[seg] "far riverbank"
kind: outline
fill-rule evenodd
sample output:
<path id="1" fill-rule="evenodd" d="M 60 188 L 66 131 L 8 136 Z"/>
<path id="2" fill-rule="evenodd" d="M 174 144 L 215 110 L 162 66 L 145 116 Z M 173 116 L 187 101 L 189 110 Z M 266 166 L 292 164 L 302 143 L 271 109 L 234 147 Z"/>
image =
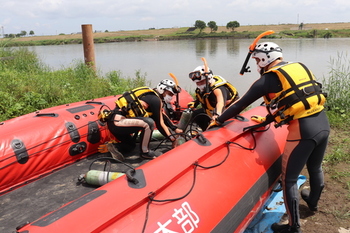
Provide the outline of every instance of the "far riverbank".
<path id="1" fill-rule="evenodd" d="M 140 30 L 109 32 L 98 32 L 94 33 L 94 43 L 103 43 L 133 41 L 164 40 L 198 39 L 209 38 L 222 38 L 247 39 L 254 38 L 262 32 L 268 30 L 273 30 L 276 32 L 268 37 L 270 38 L 333 38 L 350 37 L 350 22 L 348 23 L 331 23 L 309 24 L 303 24 L 302 28 L 298 27 L 301 25 L 293 24 L 263 25 L 252 25 L 240 26 L 233 31 L 223 26 L 219 26 L 217 32 L 211 32 L 209 27 L 205 28 L 201 33 L 199 29 L 193 30 L 189 27 Z M 68 35 L 36 36 L 31 36 L 16 38 L 8 38 L 0 39 L 0 45 L 5 47 L 20 46 L 52 45 L 75 44 L 82 44 L 82 36 L 80 32 Z"/>

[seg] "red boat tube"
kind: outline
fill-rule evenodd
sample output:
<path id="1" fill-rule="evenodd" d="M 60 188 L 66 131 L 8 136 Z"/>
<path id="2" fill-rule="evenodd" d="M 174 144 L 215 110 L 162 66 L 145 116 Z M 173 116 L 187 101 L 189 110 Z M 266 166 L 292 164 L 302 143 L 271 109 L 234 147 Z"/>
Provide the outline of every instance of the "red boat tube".
<path id="1" fill-rule="evenodd" d="M 243 131 L 244 128 L 256 124 L 250 120 L 250 115 L 265 115 L 265 108 L 260 106 L 243 113 L 242 117 L 226 122 L 222 127 L 214 128 L 203 133 L 170 151 L 130 172 L 131 179 L 126 176 L 121 177 L 71 202 L 33 222 L 17 230 L 21 233 L 58 232 L 152 232 L 156 233 L 167 232 L 243 232 L 256 213 L 267 199 L 279 177 L 281 164 L 280 157 L 286 140 L 287 130 L 284 126 L 277 129 L 272 126 L 263 129 Z"/>

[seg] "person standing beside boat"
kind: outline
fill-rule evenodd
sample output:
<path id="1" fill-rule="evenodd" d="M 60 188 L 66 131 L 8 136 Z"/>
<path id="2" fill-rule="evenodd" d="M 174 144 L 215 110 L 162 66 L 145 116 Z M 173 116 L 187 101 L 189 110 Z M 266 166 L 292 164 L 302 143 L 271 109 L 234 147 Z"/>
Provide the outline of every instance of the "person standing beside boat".
<path id="1" fill-rule="evenodd" d="M 261 75 L 259 79 L 255 81 L 245 95 L 239 100 L 231 106 L 220 116 L 216 120 L 212 122 L 208 128 L 219 125 L 238 114 L 255 101 L 263 96 L 269 112 L 260 125 L 265 125 L 275 120 L 277 127 L 287 123 L 289 132 L 282 156 L 282 182 L 284 201 L 289 220 L 289 224 L 274 223 L 271 227 L 274 233 L 301 232 L 299 210 L 299 196 L 297 184 L 298 177 L 306 163 L 309 175 L 310 183 L 310 190 L 302 189 L 301 196 L 306 202 L 311 211 L 316 211 L 318 202 L 324 185 L 324 177 L 322 169 L 322 162 L 327 145 L 330 129 L 329 123 L 326 115 L 324 111 L 324 106 L 326 94 L 321 91 L 321 84 L 316 81 L 312 73 L 306 66 L 301 63 L 283 61 L 282 50 L 277 44 L 270 42 L 257 44 L 252 52 L 252 56 L 256 61 L 258 71 Z M 253 116 L 252 119 L 262 119 L 258 116 Z"/>
<path id="2" fill-rule="evenodd" d="M 196 83 L 197 87 L 195 91 L 196 96 L 195 100 L 189 103 L 188 106 L 190 108 L 196 108 L 200 103 L 202 107 L 194 110 L 192 116 L 193 121 L 204 131 L 209 125 L 210 121 L 221 115 L 224 110 L 237 100 L 240 99 L 236 88 L 222 77 L 218 75 L 214 75 L 212 71 L 204 65 L 196 67 L 193 71 L 189 73 L 189 77 L 192 81 Z"/>

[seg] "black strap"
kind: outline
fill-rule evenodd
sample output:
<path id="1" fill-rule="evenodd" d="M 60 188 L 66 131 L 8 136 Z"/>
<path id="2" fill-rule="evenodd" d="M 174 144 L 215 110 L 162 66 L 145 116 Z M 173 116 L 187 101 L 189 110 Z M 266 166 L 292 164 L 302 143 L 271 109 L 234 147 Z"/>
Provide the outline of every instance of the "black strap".
<path id="1" fill-rule="evenodd" d="M 135 114 L 137 116 L 142 116 L 146 113 L 143 110 L 142 106 L 137 97 L 133 92 L 127 92 L 123 94 L 123 95 L 126 100 L 128 104 L 127 109 L 127 111 L 132 110 Z"/>
<path id="2" fill-rule="evenodd" d="M 305 70 L 307 73 L 310 79 L 310 80 L 314 80 L 314 79 L 310 71 L 303 63 L 299 63 Z M 321 98 L 320 93 L 317 93 L 318 99 L 318 104 L 322 103 L 321 102 Z M 316 85 L 316 82 L 312 82 L 312 84 L 315 88 Z"/>
<path id="3" fill-rule="evenodd" d="M 303 99 L 307 100 L 306 99 L 315 95 L 323 94 L 322 93 L 320 86 L 309 86 L 302 89 L 302 90 L 304 94 L 302 97 L 299 97 L 295 94 L 293 94 L 285 98 L 278 102 L 278 105 L 282 107 L 282 106 L 286 106 L 286 108 L 287 108 L 293 105 L 299 101 L 299 100 Z"/>
<path id="4" fill-rule="evenodd" d="M 305 95 L 303 93 L 295 83 L 294 81 L 288 73 L 282 69 L 280 69 L 280 71 L 288 81 L 291 86 L 291 87 L 294 91 L 297 96 L 300 97 L 300 99 L 303 104 L 305 108 L 306 109 L 310 109 L 310 105 L 309 104 L 306 100 L 305 98 L 301 98 L 302 97 Z"/>

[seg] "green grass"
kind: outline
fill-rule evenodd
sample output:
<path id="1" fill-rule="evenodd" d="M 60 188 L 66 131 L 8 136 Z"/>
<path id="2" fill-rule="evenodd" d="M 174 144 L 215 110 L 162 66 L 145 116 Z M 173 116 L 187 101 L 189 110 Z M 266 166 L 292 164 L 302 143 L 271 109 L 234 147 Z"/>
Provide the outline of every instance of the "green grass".
<path id="1" fill-rule="evenodd" d="M 346 52 L 338 54 L 337 58 L 331 58 L 330 63 L 329 72 L 327 77 L 323 79 L 325 90 L 328 94 L 327 104 L 331 109 L 331 110 L 335 111 L 340 114 L 337 116 L 344 117 L 349 116 L 348 112 L 350 111 L 350 69 L 349 64 L 350 61 Z"/>
<path id="2" fill-rule="evenodd" d="M 54 106 L 123 93 L 121 92 L 137 87 L 151 84 L 140 71 L 136 71 L 134 78 L 123 77 L 122 73 L 118 71 L 109 72 L 103 77 L 98 75 L 99 72 L 95 72 L 81 61 L 75 62 L 69 67 L 63 68 L 59 70 L 54 70 L 44 64 L 40 61 L 35 53 L 31 52 L 24 48 L 15 49 L 0 47 L 0 56 L 7 59 L 0 59 L 0 121 L 2 121 L 32 112 Z"/>
<path id="3" fill-rule="evenodd" d="M 349 145 L 350 141 L 350 113 L 349 115 L 350 107 L 350 61 L 346 53 L 339 53 L 336 58 L 331 58 L 328 76 L 323 78 L 322 82 L 324 87 L 323 89 L 327 94 L 327 100 L 326 104 L 328 109 L 326 112 L 332 128 L 334 132 L 334 136 L 330 138 L 329 144 L 332 149 L 327 154 L 325 158 L 326 163 L 336 164 L 340 162 L 345 162 L 350 161 L 350 149 Z"/>

